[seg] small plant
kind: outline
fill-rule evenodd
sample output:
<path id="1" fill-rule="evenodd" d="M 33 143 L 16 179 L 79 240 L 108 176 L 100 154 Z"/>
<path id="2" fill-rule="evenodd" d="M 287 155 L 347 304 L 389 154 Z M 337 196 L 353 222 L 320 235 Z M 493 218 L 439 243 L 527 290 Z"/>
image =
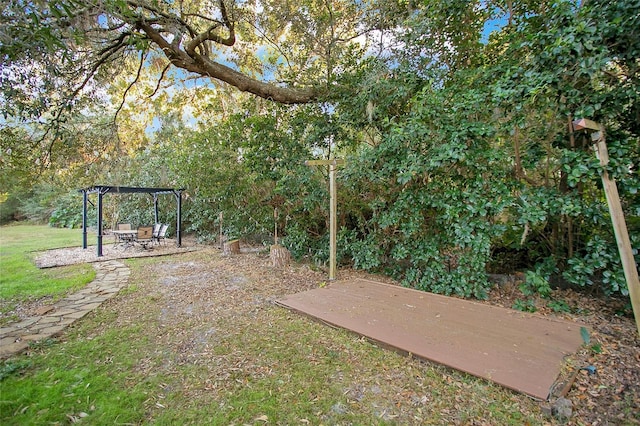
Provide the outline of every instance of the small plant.
<path id="1" fill-rule="evenodd" d="M 525 279 L 520 286 L 520 289 L 524 295 L 529 296 L 537 295 L 543 298 L 549 298 L 551 294 L 551 288 L 549 282 L 550 277 L 556 268 L 554 262 L 545 261 L 541 264 L 537 265 L 534 271 L 527 271 L 525 275 Z"/>
<path id="2" fill-rule="evenodd" d="M 591 344 L 591 339 L 590 334 L 587 328 L 583 327 L 582 326 L 580 330 L 582 339 L 585 345 L 590 345 L 589 348 L 592 352 L 596 354 L 600 354 L 602 351 L 602 345 L 599 343 L 595 343 Z"/>
<path id="3" fill-rule="evenodd" d="M 56 339 L 48 338 L 49 339 L 45 339 L 37 341 L 31 342 L 29 343 L 29 347 L 32 349 L 38 350 L 48 348 L 53 346 L 57 343 Z"/>
<path id="4" fill-rule="evenodd" d="M 26 359 L 20 359 L 18 360 L 8 360 L 4 362 L 0 368 L 0 382 L 6 378 L 25 370 L 31 366 L 31 362 Z"/>
<path id="5" fill-rule="evenodd" d="M 521 299 L 517 299 L 514 303 L 512 307 L 514 309 L 525 312 L 530 312 L 532 313 L 537 311 L 537 309 L 535 305 L 535 301 L 532 299 L 523 300 Z"/>
<path id="6" fill-rule="evenodd" d="M 547 303 L 547 306 L 553 310 L 555 312 L 560 312 L 569 313 L 571 310 L 569 306 L 565 301 L 561 300 L 552 300 Z"/>
<path id="7" fill-rule="evenodd" d="M 590 350 L 595 354 L 599 354 L 602 353 L 602 346 L 600 343 L 596 343 L 590 346 Z"/>
<path id="8" fill-rule="evenodd" d="M 581 327 L 580 330 L 581 336 L 584 343 L 588 345 L 591 341 L 590 334 L 587 328 L 585 327 Z"/>

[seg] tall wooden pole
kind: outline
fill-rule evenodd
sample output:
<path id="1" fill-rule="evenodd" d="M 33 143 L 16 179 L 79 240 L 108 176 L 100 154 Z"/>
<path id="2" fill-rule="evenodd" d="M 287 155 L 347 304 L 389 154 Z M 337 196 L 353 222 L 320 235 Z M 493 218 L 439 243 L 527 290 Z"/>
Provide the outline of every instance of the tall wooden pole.
<path id="1" fill-rule="evenodd" d="M 325 165 L 329 166 L 330 205 L 330 244 L 329 275 L 329 280 L 335 280 L 336 274 L 337 232 L 337 194 L 335 172 L 336 174 L 336 166 L 345 164 L 345 160 L 333 159 L 328 160 L 309 160 L 304 163 L 309 166 Z"/>
<path id="2" fill-rule="evenodd" d="M 330 241 L 329 280 L 335 280 L 336 270 L 336 257 L 337 249 L 336 245 L 337 235 L 337 195 L 335 174 L 336 162 L 329 164 L 330 197 Z"/>
<path id="3" fill-rule="evenodd" d="M 219 239 L 220 249 L 223 249 L 224 244 L 223 237 L 223 212 L 219 212 Z"/>
<path id="4" fill-rule="evenodd" d="M 277 207 L 274 207 L 274 245 L 278 245 L 278 211 Z"/>
<path id="5" fill-rule="evenodd" d="M 640 283 L 636 263 L 634 258 L 626 224 L 616 184 L 614 180 L 609 177 L 608 172 L 604 169 L 602 175 L 602 180 L 618 247 L 634 314 L 638 333 L 640 336 Z M 597 143 L 597 150 L 601 165 L 604 167 L 608 164 L 609 160 L 607 147 L 605 141 L 604 134 L 601 130 L 601 135 Z"/>
<path id="6" fill-rule="evenodd" d="M 637 267 L 633 254 L 629 236 L 618 192 L 616 183 L 608 174 L 606 167 L 609 161 L 608 151 L 605 140 L 604 128 L 600 125 L 590 120 L 583 119 L 574 121 L 575 130 L 584 129 L 597 130 L 597 132 L 592 134 L 592 140 L 596 143 L 597 153 L 600 163 L 603 167 L 602 176 L 602 181 L 608 205 L 623 269 L 636 322 L 638 333 L 640 336 L 640 284 Z"/>

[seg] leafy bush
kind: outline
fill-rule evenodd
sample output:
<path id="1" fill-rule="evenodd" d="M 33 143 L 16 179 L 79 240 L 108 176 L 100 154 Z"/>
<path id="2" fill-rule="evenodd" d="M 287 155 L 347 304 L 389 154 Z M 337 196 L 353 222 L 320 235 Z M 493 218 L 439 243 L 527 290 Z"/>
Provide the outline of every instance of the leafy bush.
<path id="1" fill-rule="evenodd" d="M 589 287 L 599 289 L 608 295 L 620 293 L 626 296 L 628 295 L 628 291 L 617 247 L 613 241 L 608 241 L 598 235 L 594 235 L 587 244 L 583 253 L 568 260 L 569 268 L 563 273 L 563 277 L 570 283 L 579 288 Z"/>
<path id="2" fill-rule="evenodd" d="M 48 221 L 50 226 L 61 228 L 77 228 L 82 226 L 83 214 L 83 206 L 82 195 L 76 191 L 64 194 L 56 198 Z M 88 206 L 87 212 L 88 216 L 88 226 L 96 223 L 96 211 Z"/>
<path id="3" fill-rule="evenodd" d="M 530 270 L 525 273 L 525 279 L 520 286 L 520 289 L 525 296 L 532 296 L 537 295 L 543 298 L 548 298 L 551 294 L 551 287 L 550 283 L 551 277 L 556 270 L 555 262 L 553 258 L 548 258 L 536 266 L 535 270 Z"/>

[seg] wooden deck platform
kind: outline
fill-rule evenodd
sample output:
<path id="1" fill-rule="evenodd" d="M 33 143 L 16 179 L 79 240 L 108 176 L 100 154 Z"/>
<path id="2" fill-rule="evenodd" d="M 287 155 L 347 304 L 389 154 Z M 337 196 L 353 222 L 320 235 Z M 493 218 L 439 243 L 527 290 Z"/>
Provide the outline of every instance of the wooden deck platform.
<path id="1" fill-rule="evenodd" d="M 580 332 L 581 324 L 552 319 L 532 314 L 361 279 L 349 281 L 336 281 L 329 286 L 283 297 L 276 302 L 280 305 L 354 332 L 403 352 L 451 367 L 491 381 L 542 400 L 547 399 L 551 388 L 558 376 L 565 356 L 575 352 L 583 344 Z"/>

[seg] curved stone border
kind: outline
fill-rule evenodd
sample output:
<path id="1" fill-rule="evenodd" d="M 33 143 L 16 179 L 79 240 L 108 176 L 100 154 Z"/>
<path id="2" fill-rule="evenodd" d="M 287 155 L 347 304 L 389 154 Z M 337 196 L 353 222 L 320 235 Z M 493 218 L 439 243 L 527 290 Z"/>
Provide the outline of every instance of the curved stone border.
<path id="1" fill-rule="evenodd" d="M 30 342 L 35 342 L 58 336 L 64 329 L 75 321 L 83 317 L 97 307 L 103 302 L 113 297 L 127 284 L 130 272 L 126 265 L 118 261 L 106 261 L 92 264 L 97 271 L 95 279 L 81 290 L 59 301 L 53 305 L 45 306 L 39 309 L 38 315 L 0 328 L 0 359 L 4 359 L 21 352 L 28 348 Z"/>

